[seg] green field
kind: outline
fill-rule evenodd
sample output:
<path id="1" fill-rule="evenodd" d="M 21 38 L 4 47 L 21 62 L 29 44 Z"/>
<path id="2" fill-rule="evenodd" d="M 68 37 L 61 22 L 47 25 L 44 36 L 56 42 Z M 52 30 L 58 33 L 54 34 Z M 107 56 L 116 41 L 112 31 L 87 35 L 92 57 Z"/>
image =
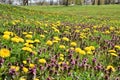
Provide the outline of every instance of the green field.
<path id="1" fill-rule="evenodd" d="M 0 68 L 0 80 L 57 80 L 115 80 L 120 79 L 120 22 L 120 5 L 102 5 L 98 6 L 96 5 L 92 6 L 88 5 L 84 6 L 77 6 L 79 5 L 65 7 L 67 6 L 13 6 L 0 4 Z"/>

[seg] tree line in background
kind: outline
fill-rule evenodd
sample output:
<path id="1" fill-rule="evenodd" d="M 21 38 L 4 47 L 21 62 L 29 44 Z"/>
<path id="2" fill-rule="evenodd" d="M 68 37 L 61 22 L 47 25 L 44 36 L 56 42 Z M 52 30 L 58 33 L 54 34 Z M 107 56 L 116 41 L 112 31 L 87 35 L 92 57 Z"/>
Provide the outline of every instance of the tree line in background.
<path id="1" fill-rule="evenodd" d="M 97 5 L 110 4 L 120 4 L 120 0 L 18 0 L 16 1 L 21 2 L 22 5 L 27 5 L 32 4 L 32 1 L 37 1 L 36 4 L 37 5 L 46 5 L 44 4 L 51 5 L 67 5 L 65 6 L 72 5 Z M 0 0 L 0 2 L 5 3 L 7 2 L 9 4 L 13 4 L 11 3 L 17 0 Z"/>
<path id="2" fill-rule="evenodd" d="M 110 4 L 120 4 L 120 0 L 63 0 L 64 5 L 68 6 L 70 4 L 85 5 L 89 5 L 87 4 L 96 5 Z"/>

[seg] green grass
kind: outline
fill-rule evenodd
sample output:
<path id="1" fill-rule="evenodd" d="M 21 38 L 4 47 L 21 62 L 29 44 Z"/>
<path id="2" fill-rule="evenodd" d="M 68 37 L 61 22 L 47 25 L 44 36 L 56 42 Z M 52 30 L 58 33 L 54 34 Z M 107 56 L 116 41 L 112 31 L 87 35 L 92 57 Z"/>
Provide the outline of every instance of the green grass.
<path id="1" fill-rule="evenodd" d="M 63 6 L 24 6 L 22 7 L 28 9 L 33 10 L 42 11 L 50 13 L 57 13 L 62 14 L 73 15 L 77 17 L 78 16 L 86 16 L 101 17 L 107 17 L 119 19 L 120 17 L 119 13 L 120 15 L 120 9 L 119 11 L 120 7 L 119 5 L 104 5 L 96 6 L 98 5 L 93 6 L 87 5 L 89 6 L 71 6 L 67 7 Z"/>
<path id="2" fill-rule="evenodd" d="M 1 6 L 0 9 L 0 14 L 5 15 L 3 16 L 7 16 L 3 18 L 6 19 L 10 19 L 15 18 L 19 19 L 23 17 L 24 16 L 26 16 L 27 19 L 44 20 L 46 21 L 47 20 L 51 22 L 57 21 L 66 22 L 79 23 L 77 22 L 82 23 L 103 24 L 105 25 L 106 23 L 110 25 L 115 25 L 119 26 L 120 24 L 120 14 L 119 16 L 120 12 L 120 6 L 118 5 L 104 5 L 96 6 L 98 5 L 93 6 L 87 5 L 89 6 L 67 6 L 69 7 L 63 6 L 19 6 L 19 7 L 4 5 L 5 6 L 1 5 L 0 5 Z M 9 9 L 10 8 L 12 9 Z"/>
<path id="3" fill-rule="evenodd" d="M 80 80 L 105 80 L 106 76 L 110 78 L 110 80 L 115 80 L 120 74 L 119 69 L 120 61 L 120 57 L 119 53 L 120 49 L 120 11 L 120 6 L 118 5 L 84 6 L 67 6 L 69 7 L 63 6 L 13 6 L 0 4 L 0 68 L 0 80 L 6 80 L 10 79 L 14 80 L 18 80 L 22 78 L 29 80 L 36 77 L 41 80 L 45 80 L 48 78 L 55 80 L 73 80 L 71 79 Z M 5 48 L 10 52 L 10 56 L 6 54 L 3 48 Z M 22 67 L 26 67 L 28 70 L 28 72 L 24 71 Z M 16 70 L 16 67 L 20 69 Z M 31 68 L 30 63 L 32 66 Z M 11 71 L 14 70 L 15 68 L 15 71 Z M 41 61 L 42 58 L 42 63 Z"/>

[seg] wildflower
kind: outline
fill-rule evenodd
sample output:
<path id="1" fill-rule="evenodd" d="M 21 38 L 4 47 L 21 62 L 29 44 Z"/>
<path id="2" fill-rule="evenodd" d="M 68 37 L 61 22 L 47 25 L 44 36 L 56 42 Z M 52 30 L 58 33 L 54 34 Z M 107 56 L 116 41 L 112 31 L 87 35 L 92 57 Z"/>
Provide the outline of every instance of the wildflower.
<path id="1" fill-rule="evenodd" d="M 64 57 L 64 55 L 62 54 L 60 54 L 60 57 Z"/>
<path id="2" fill-rule="evenodd" d="M 70 46 L 71 45 L 72 46 L 76 46 L 77 45 L 76 42 L 71 42 Z"/>
<path id="3" fill-rule="evenodd" d="M 109 34 L 111 32 L 107 30 L 108 31 L 103 32 L 106 34 Z"/>
<path id="4" fill-rule="evenodd" d="M 28 33 L 26 32 L 21 33 L 25 35 Z"/>
<path id="5" fill-rule="evenodd" d="M 111 71 L 115 72 L 115 68 L 113 66 L 109 65 L 110 66 L 107 66 L 106 70 L 113 70 Z"/>
<path id="6" fill-rule="evenodd" d="M 2 48 L 4 49 L 0 49 L 0 57 L 5 58 L 10 56 L 10 51 L 8 49 Z"/>
<path id="7" fill-rule="evenodd" d="M 85 55 L 86 54 L 84 50 L 80 50 L 79 53 L 80 54 Z"/>
<path id="8" fill-rule="evenodd" d="M 28 38 L 32 38 L 32 35 L 28 34 L 24 37 Z"/>
<path id="9" fill-rule="evenodd" d="M 47 33 L 49 32 L 45 30 L 44 32 Z"/>
<path id="10" fill-rule="evenodd" d="M 54 43 L 58 43 L 58 41 L 56 40 L 51 41 Z"/>
<path id="11" fill-rule="evenodd" d="M 50 46 L 54 43 L 53 42 L 49 40 L 45 43 Z"/>
<path id="12" fill-rule="evenodd" d="M 117 58 L 118 55 L 114 53 L 109 53 L 113 56 L 116 56 Z"/>
<path id="13" fill-rule="evenodd" d="M 91 47 L 85 47 L 84 50 L 87 51 L 91 51 Z"/>
<path id="14" fill-rule="evenodd" d="M 30 32 L 27 33 L 32 34 L 34 33 L 30 31 Z"/>
<path id="15" fill-rule="evenodd" d="M 30 48 L 34 48 L 33 44 L 26 43 L 23 45 Z"/>
<path id="16" fill-rule="evenodd" d="M 10 35 L 8 36 L 12 35 L 13 37 L 13 33 L 8 31 L 6 31 L 5 30 L 4 35 Z"/>
<path id="17" fill-rule="evenodd" d="M 32 52 L 32 49 L 28 47 L 23 47 L 22 50 L 30 52 Z"/>
<path id="18" fill-rule="evenodd" d="M 34 43 L 34 41 L 32 40 L 26 40 L 27 43 Z"/>
<path id="19" fill-rule="evenodd" d="M 65 57 L 60 57 L 60 61 L 61 59 L 63 62 L 64 58 Z"/>
<path id="20" fill-rule="evenodd" d="M 15 71 L 19 71 L 20 67 L 18 66 L 11 66 L 10 69 L 14 69 Z"/>
<path id="21" fill-rule="evenodd" d="M 22 78 L 19 79 L 21 80 L 26 80 L 26 79 L 22 77 Z"/>
<path id="22" fill-rule="evenodd" d="M 79 48 L 75 48 L 75 51 L 76 53 L 81 51 L 81 49 Z"/>
<path id="23" fill-rule="evenodd" d="M 77 33 L 81 32 L 79 30 L 75 30 L 76 34 Z"/>
<path id="24" fill-rule="evenodd" d="M 44 59 L 39 59 L 39 62 L 43 64 L 47 63 L 46 62 L 46 60 Z"/>
<path id="25" fill-rule="evenodd" d="M 24 42 L 24 39 L 19 37 L 18 40 L 19 38 L 19 42 Z"/>
<path id="26" fill-rule="evenodd" d="M 120 50 L 120 46 L 119 45 L 115 45 L 115 48 L 119 50 Z"/>
<path id="27" fill-rule="evenodd" d="M 15 42 L 17 42 L 18 44 L 19 40 L 19 39 L 15 37 L 10 39 L 12 40 L 10 41 Z"/>
<path id="28" fill-rule="evenodd" d="M 59 66 L 60 65 L 64 62 L 58 62 Z"/>
<path id="29" fill-rule="evenodd" d="M 114 50 L 110 50 L 107 52 L 112 53 L 116 53 L 116 51 Z"/>
<path id="30" fill-rule="evenodd" d="M 3 39 L 9 40 L 10 38 L 10 36 L 8 35 L 3 35 Z"/>
<path id="31" fill-rule="evenodd" d="M 45 36 L 44 35 L 40 35 L 40 37 L 44 38 Z"/>
<path id="32" fill-rule="evenodd" d="M 64 49 L 65 49 L 65 46 L 64 45 L 60 45 L 59 48 Z"/>
<path id="33" fill-rule="evenodd" d="M 54 29 L 55 32 L 59 33 L 59 30 L 58 29 Z"/>
<path id="34" fill-rule="evenodd" d="M 54 37 L 54 40 L 60 41 L 60 38 L 58 37 Z"/>
<path id="35" fill-rule="evenodd" d="M 95 47 L 94 46 L 90 46 L 91 50 L 95 50 Z"/>
<path id="36" fill-rule="evenodd" d="M 31 68 L 34 68 L 36 66 L 33 64 L 29 64 L 30 69 Z"/>
<path id="37" fill-rule="evenodd" d="M 115 28 L 111 26 L 110 25 L 110 29 L 112 32 Z"/>
<path id="38" fill-rule="evenodd" d="M 69 65 L 69 62 L 67 60 L 66 64 Z"/>
<path id="39" fill-rule="evenodd" d="M 27 61 L 23 61 L 23 64 L 27 64 Z"/>
<path id="40" fill-rule="evenodd" d="M 4 35 L 10 35 L 11 33 L 12 32 L 6 31 L 5 30 Z"/>
<path id="41" fill-rule="evenodd" d="M 66 41 L 70 41 L 69 40 L 67 37 L 63 37 L 62 40 Z"/>
<path id="42" fill-rule="evenodd" d="M 72 47 L 69 48 L 72 50 L 74 50 L 74 48 Z"/>
<path id="43" fill-rule="evenodd" d="M 93 54 L 92 51 L 87 51 L 87 54 Z"/>
<path id="44" fill-rule="evenodd" d="M 39 43 L 41 41 L 39 39 L 35 39 L 34 42 Z"/>
<path id="45" fill-rule="evenodd" d="M 26 74 L 28 72 L 28 68 L 24 67 L 22 69 Z"/>
<path id="46" fill-rule="evenodd" d="M 33 79 L 36 80 L 40 80 L 37 78 Z"/>

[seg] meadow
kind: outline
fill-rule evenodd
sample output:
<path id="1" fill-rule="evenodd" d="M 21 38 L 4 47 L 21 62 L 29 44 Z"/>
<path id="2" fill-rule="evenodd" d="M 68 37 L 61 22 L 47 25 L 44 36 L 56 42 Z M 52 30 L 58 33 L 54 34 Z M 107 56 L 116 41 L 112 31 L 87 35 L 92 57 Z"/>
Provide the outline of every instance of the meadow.
<path id="1" fill-rule="evenodd" d="M 61 6 L 13 6 L 0 4 L 0 80 L 119 80 L 120 78 L 120 14 L 120 5 L 116 5 L 84 6 L 67 6 L 69 7 Z"/>

